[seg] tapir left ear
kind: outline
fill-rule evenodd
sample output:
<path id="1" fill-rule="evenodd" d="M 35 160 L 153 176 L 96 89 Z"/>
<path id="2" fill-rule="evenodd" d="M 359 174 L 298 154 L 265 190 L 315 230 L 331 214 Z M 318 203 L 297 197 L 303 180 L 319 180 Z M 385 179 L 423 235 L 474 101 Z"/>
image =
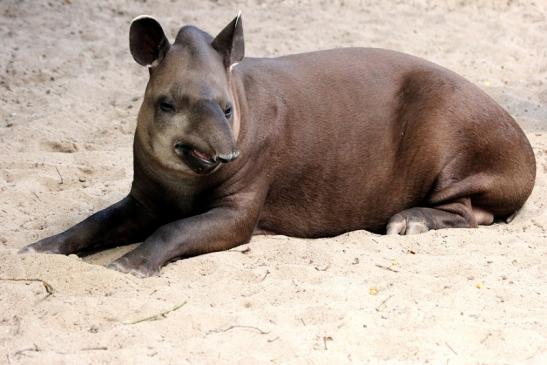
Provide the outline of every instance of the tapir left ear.
<path id="1" fill-rule="evenodd" d="M 243 29 L 241 15 L 241 11 L 216 37 L 212 42 L 212 47 L 222 55 L 224 66 L 228 68 L 235 63 L 240 62 L 244 56 L 244 46 Z"/>

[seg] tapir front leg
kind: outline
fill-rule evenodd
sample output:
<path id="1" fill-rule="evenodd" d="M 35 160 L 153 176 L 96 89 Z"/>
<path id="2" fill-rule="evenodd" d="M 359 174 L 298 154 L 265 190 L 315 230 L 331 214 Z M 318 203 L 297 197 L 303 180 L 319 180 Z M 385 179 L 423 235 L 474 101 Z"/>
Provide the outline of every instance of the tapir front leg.
<path id="1" fill-rule="evenodd" d="M 258 219 L 260 205 L 256 200 L 248 204 L 234 203 L 222 204 L 205 213 L 173 222 L 163 226 L 156 231 L 137 248 L 123 256 L 109 265 L 112 269 L 142 277 L 147 277 L 159 273 L 162 266 L 175 259 L 189 257 L 207 253 L 226 250 L 247 242 L 250 240 Z"/>
<path id="2" fill-rule="evenodd" d="M 123 245 L 142 241 L 156 229 L 160 226 L 159 220 L 130 195 L 117 203 L 103 210 L 96 213 L 62 233 L 40 240 L 21 249 L 19 253 L 36 252 L 66 254 L 77 253 L 83 250 L 90 249 L 104 248 L 114 245 Z"/>

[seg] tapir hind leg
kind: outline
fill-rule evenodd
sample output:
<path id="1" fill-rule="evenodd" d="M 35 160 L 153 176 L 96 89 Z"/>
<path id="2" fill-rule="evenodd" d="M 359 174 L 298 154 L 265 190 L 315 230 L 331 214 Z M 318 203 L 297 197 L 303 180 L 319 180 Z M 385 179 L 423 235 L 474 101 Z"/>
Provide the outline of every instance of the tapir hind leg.
<path id="1" fill-rule="evenodd" d="M 437 206 L 433 208 L 425 207 L 416 207 L 405 210 L 392 216 L 387 225 L 386 234 L 396 234 L 405 235 L 421 233 L 434 229 L 451 228 L 474 228 L 481 224 L 487 225 L 492 223 L 494 218 L 493 214 L 481 209 L 472 209 L 469 197 L 455 202 Z"/>
<path id="2" fill-rule="evenodd" d="M 523 205 L 531 190 L 529 181 L 524 178 L 515 177 L 511 179 L 501 176 L 489 176 L 485 174 L 476 174 L 444 188 L 437 188 L 426 201 L 423 207 L 413 207 L 402 211 L 394 215 L 389 219 L 386 229 L 386 234 L 400 234 L 400 235 L 421 233 L 432 229 L 453 228 L 475 228 L 479 225 L 491 225 L 495 218 L 506 218 L 518 210 Z"/>

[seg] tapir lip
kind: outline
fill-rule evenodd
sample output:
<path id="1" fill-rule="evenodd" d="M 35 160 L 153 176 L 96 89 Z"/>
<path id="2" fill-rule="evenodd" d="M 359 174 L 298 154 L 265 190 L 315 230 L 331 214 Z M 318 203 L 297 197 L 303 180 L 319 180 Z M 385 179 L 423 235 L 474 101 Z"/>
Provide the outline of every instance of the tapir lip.
<path id="1" fill-rule="evenodd" d="M 229 153 L 220 154 L 216 153 L 212 155 L 190 144 L 182 143 L 176 143 L 174 147 L 176 153 L 181 160 L 195 172 L 199 174 L 205 174 L 209 173 L 217 167 L 221 163 L 227 163 L 236 159 L 239 155 L 239 151 L 236 150 Z"/>
<path id="2" fill-rule="evenodd" d="M 196 174 L 206 174 L 212 171 L 221 162 L 215 161 L 212 156 L 189 144 L 180 143 L 176 143 L 174 147 L 175 152 L 181 160 L 184 163 L 193 170 Z"/>

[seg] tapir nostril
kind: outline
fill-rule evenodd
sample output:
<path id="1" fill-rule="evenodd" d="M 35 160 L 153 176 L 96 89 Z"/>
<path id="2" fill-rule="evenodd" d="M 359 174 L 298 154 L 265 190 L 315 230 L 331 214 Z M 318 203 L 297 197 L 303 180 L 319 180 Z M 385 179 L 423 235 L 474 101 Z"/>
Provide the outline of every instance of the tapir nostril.
<path id="1" fill-rule="evenodd" d="M 184 144 L 180 143 L 175 143 L 174 145 L 174 149 L 177 154 L 182 154 L 184 150 L 185 146 Z"/>

